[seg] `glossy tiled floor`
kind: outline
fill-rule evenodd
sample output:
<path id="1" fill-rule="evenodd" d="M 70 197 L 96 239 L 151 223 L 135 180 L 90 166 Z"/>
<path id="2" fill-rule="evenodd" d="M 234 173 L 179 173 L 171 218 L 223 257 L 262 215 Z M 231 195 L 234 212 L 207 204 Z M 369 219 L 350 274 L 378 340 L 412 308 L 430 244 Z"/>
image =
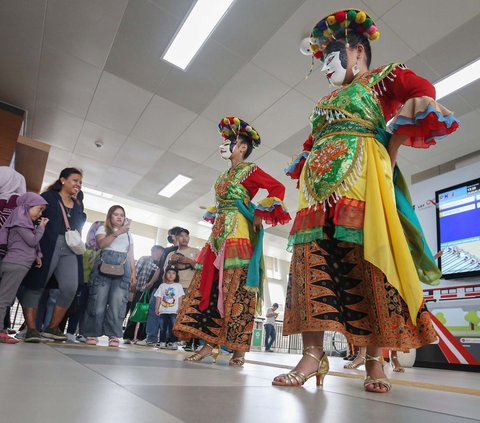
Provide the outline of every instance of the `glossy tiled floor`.
<path id="1" fill-rule="evenodd" d="M 421 422 L 448 423 L 480 421 L 480 374 L 422 369 L 407 369 L 406 374 L 393 374 L 388 370 L 394 384 L 391 392 L 384 395 L 363 392 L 361 380 L 362 371 L 342 369 L 344 362 L 336 357 L 331 359 L 331 373 L 326 377 L 324 389 L 316 389 L 313 378 L 302 388 L 280 388 L 271 386 L 272 377 L 295 364 L 299 356 L 271 353 L 248 353 L 248 362 L 244 368 L 229 368 L 227 364 L 228 356 L 221 356 L 215 366 L 209 359 L 204 363 L 184 363 L 184 352 L 165 352 L 150 348 L 123 346 L 117 349 L 79 345 L 47 344 L 21 344 L 14 345 L 0 345 L 0 423 L 55 422 L 109 423 L 224 422 L 263 422 L 267 423 L 326 422 L 405 422 L 412 423 Z"/>

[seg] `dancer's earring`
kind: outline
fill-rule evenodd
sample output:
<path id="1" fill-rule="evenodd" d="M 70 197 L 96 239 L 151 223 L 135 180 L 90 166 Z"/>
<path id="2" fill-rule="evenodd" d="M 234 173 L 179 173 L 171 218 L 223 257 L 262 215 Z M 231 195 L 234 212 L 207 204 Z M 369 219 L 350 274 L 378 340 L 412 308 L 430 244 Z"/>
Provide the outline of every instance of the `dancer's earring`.
<path id="1" fill-rule="evenodd" d="M 353 76 L 356 76 L 360 71 L 360 69 L 357 63 L 354 66 L 353 64 L 352 70 Z"/>

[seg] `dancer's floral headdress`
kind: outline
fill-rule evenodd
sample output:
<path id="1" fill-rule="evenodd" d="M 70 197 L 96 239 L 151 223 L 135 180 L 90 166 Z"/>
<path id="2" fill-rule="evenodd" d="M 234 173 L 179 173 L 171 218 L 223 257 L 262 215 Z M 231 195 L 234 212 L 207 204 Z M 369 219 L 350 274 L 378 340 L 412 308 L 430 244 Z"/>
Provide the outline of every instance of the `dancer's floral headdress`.
<path id="1" fill-rule="evenodd" d="M 237 117 L 229 116 L 225 117 L 219 122 L 218 127 L 220 133 L 224 139 L 235 137 L 242 135 L 248 139 L 251 143 L 254 148 L 258 148 L 261 143 L 260 137 L 257 131 L 249 124 L 243 120 Z"/>
<path id="2" fill-rule="evenodd" d="M 328 15 L 319 21 L 312 30 L 310 47 L 314 58 L 323 60 L 324 55 L 324 51 L 331 42 L 339 38 L 345 38 L 348 44 L 348 32 L 353 31 L 368 37 L 369 41 L 374 41 L 378 39 L 380 35 L 376 25 L 371 17 L 365 11 L 354 9 L 344 9 Z"/>

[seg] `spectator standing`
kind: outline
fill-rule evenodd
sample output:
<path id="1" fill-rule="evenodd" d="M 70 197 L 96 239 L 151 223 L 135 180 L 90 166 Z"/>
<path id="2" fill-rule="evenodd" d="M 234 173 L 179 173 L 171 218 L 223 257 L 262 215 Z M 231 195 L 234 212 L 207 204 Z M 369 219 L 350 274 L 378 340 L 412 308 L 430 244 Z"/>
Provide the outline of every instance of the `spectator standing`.
<path id="1" fill-rule="evenodd" d="M 90 345 L 95 345 L 98 337 L 105 335 L 109 337 L 109 347 L 119 347 L 119 339 L 122 335 L 122 325 L 128 300 L 128 290 L 135 288 L 136 280 L 133 244 L 133 240 L 129 232 L 130 228 L 130 222 L 125 216 L 125 209 L 119 205 L 113 205 L 108 211 L 105 224 L 96 231 L 96 240 L 101 252 L 92 271 L 87 308 L 84 318 L 84 334 L 87 338 L 86 343 Z M 112 275 L 101 269 L 102 264 L 118 266 L 123 266 L 122 274 Z"/>
<path id="2" fill-rule="evenodd" d="M 275 321 L 279 314 L 275 311 L 278 309 L 278 304 L 274 303 L 271 308 L 267 308 L 266 319 L 264 326 L 265 332 L 265 352 L 274 352 L 271 348 L 274 343 L 276 339 Z"/>
<path id="3" fill-rule="evenodd" d="M 15 208 L 17 204 L 16 202 L 18 197 L 26 192 L 26 185 L 25 178 L 19 173 L 12 168 L 7 166 L 0 166 L 0 229 Z M 11 328 L 10 313 L 10 307 L 7 307 L 4 319 L 4 328 Z M 0 260 L 6 253 L 5 246 L 0 246 Z M 1 320 L 4 316 L 0 316 Z"/>
<path id="4" fill-rule="evenodd" d="M 94 221 L 88 231 L 86 239 L 86 250 L 83 256 L 82 262 L 83 270 L 83 283 L 79 284 L 79 288 L 77 292 L 76 303 L 72 315 L 69 317 L 66 335 L 67 337 L 67 342 L 73 343 L 77 341 L 85 342 L 86 340 L 83 334 L 83 320 L 88 301 L 90 281 L 90 276 L 96 261 L 100 254 L 100 249 L 97 243 L 95 234 L 104 223 L 101 221 Z M 78 338 L 76 335 L 78 329 Z"/>
<path id="5" fill-rule="evenodd" d="M 43 215 L 49 219 L 49 223 L 40 242 L 43 258 L 43 267 L 30 269 L 23 282 L 25 289 L 21 298 L 21 302 L 27 326 L 27 333 L 24 342 L 40 342 L 42 337 L 58 341 L 65 341 L 66 337 L 58 327 L 65 315 L 76 294 L 80 278 L 83 278 L 83 270 L 80 265 L 83 256 L 77 256 L 68 246 L 65 239 L 65 234 L 67 230 L 63 213 L 66 214 L 70 227 L 81 232 L 86 219 L 81 198 L 82 172 L 75 168 L 64 168 L 57 179 L 41 196 L 47 201 L 48 206 Z M 53 274 L 60 290 L 49 326 L 40 335 L 35 326 L 38 305 L 43 292 Z"/>
<path id="6" fill-rule="evenodd" d="M 155 346 L 159 341 L 159 334 L 160 324 L 159 317 L 155 312 L 156 300 L 154 295 L 152 295 L 150 301 L 146 327 L 147 339 L 137 342 L 137 345 L 142 346 Z M 170 253 L 177 250 L 178 246 L 177 245 L 176 234 L 180 227 L 172 227 L 168 232 L 167 241 L 172 245 L 164 249 L 164 251 L 159 261 L 158 266 L 160 269 L 159 277 L 152 287 L 152 292 L 155 293 L 163 279 L 165 261 Z"/>
<path id="7" fill-rule="evenodd" d="M 33 193 L 25 193 L 17 199 L 17 207 L 13 211 L 0 230 L 0 245 L 7 245 L 7 253 L 1 264 L 0 271 L 0 316 L 4 316 L 7 307 L 11 305 L 14 300 L 18 289 L 23 279 L 34 262 L 38 268 L 42 266 L 42 256 L 39 244 L 49 219 L 40 218 L 47 203 L 40 195 Z M 13 344 L 19 342 L 10 337 L 5 329 L 3 320 L 0 318 L 0 343 Z M 36 220 L 39 220 L 39 225 L 35 226 Z"/>
<path id="8" fill-rule="evenodd" d="M 179 282 L 179 275 L 177 269 L 171 265 L 165 268 L 163 282 L 155 293 L 156 302 L 155 311 L 160 320 L 160 349 L 166 349 L 177 350 L 177 339 L 173 334 L 173 326 L 175 322 L 178 310 L 181 305 L 182 297 L 184 296 L 184 292 L 182 286 Z"/>
<path id="9" fill-rule="evenodd" d="M 151 255 L 141 257 L 136 264 L 136 269 L 137 279 L 134 296 L 130 307 L 132 311 L 135 309 L 136 304 L 146 289 L 151 290 L 155 282 L 157 281 L 160 274 L 160 269 L 157 264 L 162 256 L 164 249 L 161 245 L 154 245 L 151 249 Z M 124 341 L 127 345 L 133 340 L 146 338 L 145 329 L 145 324 L 141 323 L 136 338 L 134 334 L 137 323 L 129 320 L 123 335 Z"/>
<path id="10" fill-rule="evenodd" d="M 180 228 L 177 232 L 176 236 L 178 247 L 176 251 L 172 251 L 167 257 L 164 265 L 168 266 L 172 265 L 176 267 L 179 273 L 179 281 L 183 288 L 186 295 L 194 274 L 195 258 L 199 252 L 199 250 L 189 246 L 189 231 L 184 228 Z M 195 338 L 191 338 L 184 346 L 185 351 L 195 351 L 199 344 L 199 339 Z"/>

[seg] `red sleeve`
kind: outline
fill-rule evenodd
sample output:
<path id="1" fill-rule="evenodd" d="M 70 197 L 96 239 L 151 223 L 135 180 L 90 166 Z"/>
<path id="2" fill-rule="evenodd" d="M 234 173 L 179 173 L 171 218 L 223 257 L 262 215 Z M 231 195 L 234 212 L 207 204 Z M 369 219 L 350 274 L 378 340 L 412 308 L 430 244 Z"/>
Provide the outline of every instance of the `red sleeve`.
<path id="1" fill-rule="evenodd" d="M 268 191 L 268 197 L 258 202 L 255 211 L 255 215 L 261 217 L 266 223 L 274 225 L 279 224 L 284 224 L 290 221 L 290 216 L 283 202 L 285 191 L 284 185 L 258 167 L 241 183 L 249 192 L 252 199 L 260 188 Z"/>
<path id="2" fill-rule="evenodd" d="M 306 140 L 303 145 L 303 151 L 311 151 L 313 144 L 313 137 L 311 133 L 308 138 Z"/>
<path id="3" fill-rule="evenodd" d="M 249 192 L 252 198 L 255 196 L 259 189 L 265 189 L 268 191 L 269 197 L 276 197 L 283 201 L 285 192 L 285 186 L 277 180 L 268 174 L 258 167 L 256 167 L 256 170 L 251 173 L 248 178 L 243 181 L 242 184 Z"/>
<path id="4" fill-rule="evenodd" d="M 382 80 L 379 84 L 382 84 L 383 94 L 379 96 L 385 118 L 387 122 L 395 116 L 400 108 L 408 100 L 412 98 L 426 96 L 435 100 L 436 96 L 435 87 L 427 80 L 417 75 L 409 69 L 405 69 L 397 67 L 388 77 Z"/>
<path id="5" fill-rule="evenodd" d="M 304 141 L 303 147 L 303 151 L 295 157 L 292 161 L 284 170 L 286 174 L 292 179 L 298 180 L 302 171 L 304 165 L 308 156 L 308 154 L 311 150 L 313 145 L 313 137 L 311 133 L 305 142 Z M 297 187 L 298 189 L 298 182 Z"/>
<path id="6" fill-rule="evenodd" d="M 373 87 L 379 96 L 385 118 L 389 125 L 390 132 L 407 137 L 404 145 L 420 148 L 426 148 L 436 144 L 436 141 L 455 131 L 458 127 L 458 121 L 451 111 L 435 101 L 436 95 L 435 88 L 430 82 L 411 71 L 402 67 L 398 67 Z"/>

